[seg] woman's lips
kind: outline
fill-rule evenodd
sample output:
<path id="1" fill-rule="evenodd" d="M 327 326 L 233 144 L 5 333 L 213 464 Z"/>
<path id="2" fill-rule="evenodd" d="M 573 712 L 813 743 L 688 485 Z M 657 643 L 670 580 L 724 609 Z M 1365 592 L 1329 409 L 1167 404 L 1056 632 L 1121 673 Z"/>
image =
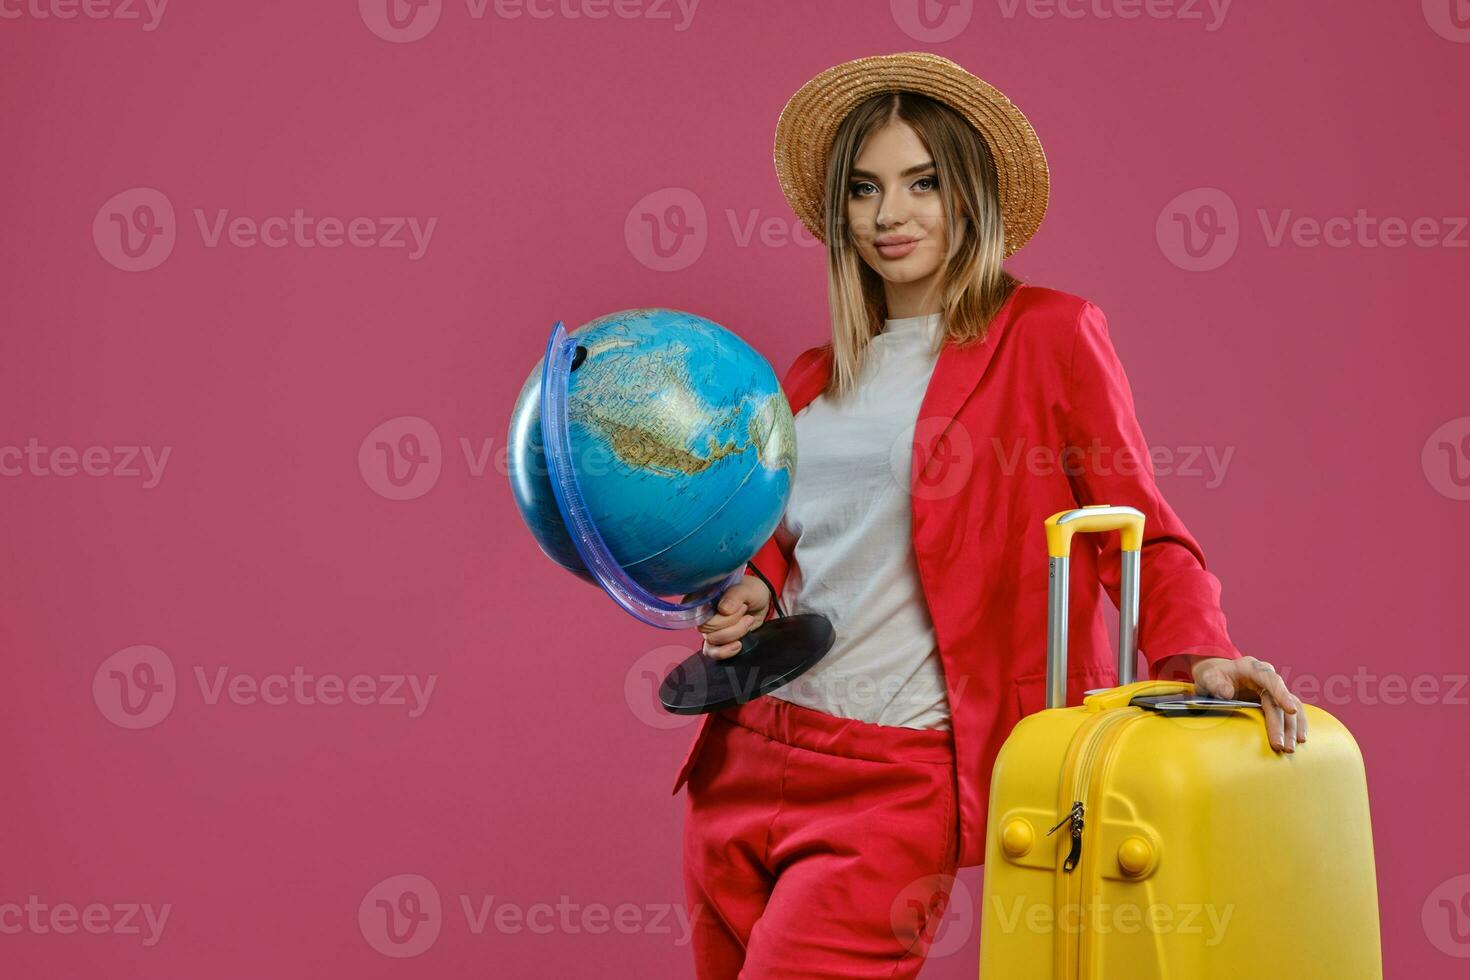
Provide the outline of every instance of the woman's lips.
<path id="1" fill-rule="evenodd" d="M 907 255 L 917 247 L 918 241 L 907 242 L 888 245 L 878 245 L 877 250 L 885 259 L 897 259 Z"/>

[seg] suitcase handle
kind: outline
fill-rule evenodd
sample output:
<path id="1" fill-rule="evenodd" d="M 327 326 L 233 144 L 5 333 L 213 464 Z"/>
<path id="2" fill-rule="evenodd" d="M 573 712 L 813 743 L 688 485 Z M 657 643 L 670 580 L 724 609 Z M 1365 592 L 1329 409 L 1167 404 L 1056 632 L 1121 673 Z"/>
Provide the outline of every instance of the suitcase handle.
<path id="1" fill-rule="evenodd" d="M 1100 504 L 1059 512 L 1046 519 L 1045 526 L 1049 556 L 1047 671 L 1047 708 L 1064 707 L 1066 702 L 1069 567 L 1072 537 L 1077 533 L 1120 531 L 1122 580 L 1119 600 L 1118 685 L 1134 684 L 1139 596 L 1141 551 L 1145 518 L 1141 512 L 1131 507 Z"/>

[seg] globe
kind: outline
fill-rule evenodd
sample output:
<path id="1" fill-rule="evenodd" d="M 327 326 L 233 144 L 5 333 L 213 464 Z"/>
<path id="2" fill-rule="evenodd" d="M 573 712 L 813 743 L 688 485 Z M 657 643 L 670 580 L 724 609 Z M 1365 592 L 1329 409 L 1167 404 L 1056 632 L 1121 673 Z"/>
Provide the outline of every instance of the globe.
<path id="1" fill-rule="evenodd" d="M 770 364 L 732 331 L 695 314 L 661 307 L 617 311 L 590 321 L 567 334 L 577 342 L 566 397 L 572 469 L 594 525 L 620 568 L 655 596 L 681 596 L 714 585 L 745 564 L 774 532 L 786 507 L 794 471 L 796 446 L 792 413 Z M 541 427 L 541 378 L 544 364 L 539 361 L 520 390 L 509 423 L 507 471 L 517 509 L 542 551 L 557 564 L 593 584 L 598 583 L 579 555 L 557 505 L 543 447 Z"/>

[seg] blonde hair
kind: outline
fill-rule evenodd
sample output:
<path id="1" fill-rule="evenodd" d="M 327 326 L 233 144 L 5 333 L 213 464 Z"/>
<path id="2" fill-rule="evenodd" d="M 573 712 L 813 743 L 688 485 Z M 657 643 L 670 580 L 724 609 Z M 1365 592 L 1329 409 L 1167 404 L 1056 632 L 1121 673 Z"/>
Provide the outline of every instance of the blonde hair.
<path id="1" fill-rule="evenodd" d="M 960 115 L 941 102 L 908 90 L 878 94 L 855 108 L 839 125 L 829 154 L 825 182 L 824 216 L 828 243 L 829 301 L 832 318 L 832 371 L 823 393 L 839 397 L 856 387 L 870 340 L 880 331 L 887 313 L 882 277 L 868 266 L 855 247 L 847 217 L 848 188 L 855 159 L 868 134 L 894 120 L 903 120 L 913 128 L 931 152 L 944 205 L 948 250 L 941 268 L 941 332 L 937 343 L 983 343 L 990 322 L 1021 281 L 1004 269 L 1005 241 L 993 158 L 983 138 Z"/>

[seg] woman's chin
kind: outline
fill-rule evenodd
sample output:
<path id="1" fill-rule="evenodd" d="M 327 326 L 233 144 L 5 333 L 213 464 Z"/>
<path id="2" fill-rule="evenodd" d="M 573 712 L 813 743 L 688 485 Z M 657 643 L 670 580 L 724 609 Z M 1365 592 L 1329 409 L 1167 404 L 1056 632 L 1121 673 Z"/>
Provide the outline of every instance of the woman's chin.
<path id="1" fill-rule="evenodd" d="M 910 265 L 901 260 L 894 262 L 882 262 L 872 267 L 885 281 L 895 283 L 910 283 L 920 281 L 931 277 L 938 269 L 915 263 Z"/>

